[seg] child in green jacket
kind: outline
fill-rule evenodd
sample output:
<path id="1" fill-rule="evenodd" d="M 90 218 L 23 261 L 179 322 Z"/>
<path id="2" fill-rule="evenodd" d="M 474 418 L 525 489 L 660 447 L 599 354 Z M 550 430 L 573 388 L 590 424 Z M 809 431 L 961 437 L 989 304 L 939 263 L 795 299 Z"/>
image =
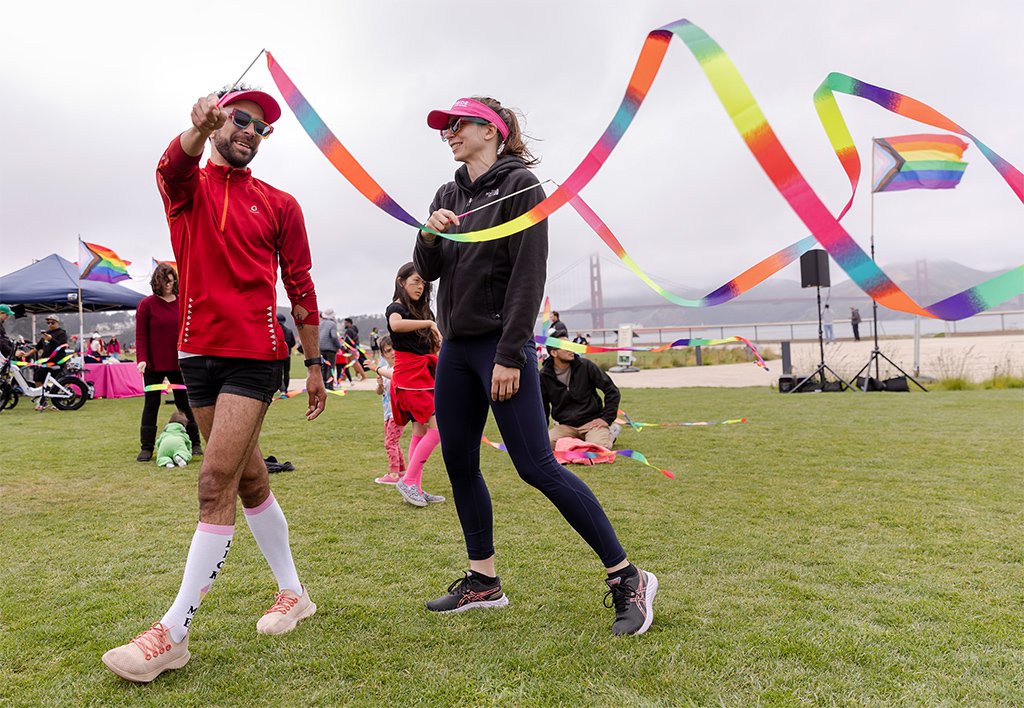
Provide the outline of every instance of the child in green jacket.
<path id="1" fill-rule="evenodd" d="M 172 468 L 176 465 L 183 468 L 192 458 L 192 444 L 185 427 L 188 422 L 187 418 L 181 410 L 176 409 L 156 441 L 156 465 L 163 467 Z"/>

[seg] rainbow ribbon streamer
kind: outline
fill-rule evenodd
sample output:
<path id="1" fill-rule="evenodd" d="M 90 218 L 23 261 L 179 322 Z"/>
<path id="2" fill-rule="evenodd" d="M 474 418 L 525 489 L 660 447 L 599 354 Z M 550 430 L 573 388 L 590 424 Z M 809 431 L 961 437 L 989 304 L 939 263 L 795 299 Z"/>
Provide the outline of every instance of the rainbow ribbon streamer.
<path id="1" fill-rule="evenodd" d="M 887 110 L 920 123 L 952 132 L 971 140 L 1004 180 L 1017 197 L 1024 203 L 1024 174 L 962 127 L 931 107 L 906 95 L 861 81 L 845 74 L 832 71 L 814 93 L 814 104 L 820 121 L 839 160 L 851 183 L 851 192 L 847 209 L 855 197 L 861 172 L 861 159 L 833 94 L 842 93 L 871 101 Z M 1018 267 L 913 313 L 947 320 L 961 319 L 991 308 L 1024 292 L 1024 265 Z M 880 303 L 892 307 L 885 299 L 905 297 L 913 306 L 919 307 L 883 273 L 846 232 L 840 229 L 816 236 L 821 244 L 859 286 Z"/>
<path id="2" fill-rule="evenodd" d="M 30 367 L 34 366 L 45 367 L 56 367 L 60 366 L 74 358 L 74 353 L 68 353 L 63 358 L 55 359 L 55 357 L 63 351 L 66 351 L 66 345 L 62 345 L 48 357 L 26 362 L 27 361 L 15 361 L 11 362 L 16 366 L 23 367 Z"/>
<path id="3" fill-rule="evenodd" d="M 621 418 L 617 418 L 615 422 L 621 425 L 627 425 L 639 432 L 644 428 L 651 427 L 657 428 L 662 427 L 702 427 L 718 425 L 726 425 L 747 423 L 748 419 L 746 417 L 721 421 L 689 422 L 663 423 L 651 423 L 636 421 L 632 420 L 628 414 L 623 410 L 619 409 L 618 414 Z"/>
<path id="4" fill-rule="evenodd" d="M 676 478 L 674 472 L 652 465 L 644 455 L 638 451 L 629 449 L 623 450 L 613 450 L 607 453 L 566 451 L 558 453 L 568 459 L 596 459 L 607 460 L 616 456 L 620 456 L 637 461 L 661 473 L 672 480 Z M 496 449 L 507 453 L 507 449 L 502 443 L 490 441 L 486 436 L 482 436 L 480 441 Z"/>
<path id="5" fill-rule="evenodd" d="M 294 391 L 290 391 L 285 394 L 285 398 L 293 398 L 307 392 L 307 388 L 303 388 Z M 326 389 L 325 392 L 330 395 L 341 397 L 348 395 L 344 389 L 332 390 Z M 278 401 L 280 397 L 273 399 Z"/>
<path id="6" fill-rule="evenodd" d="M 165 382 L 157 384 L 148 385 L 143 388 L 144 392 L 159 392 L 167 394 L 177 390 L 187 390 L 186 386 L 182 384 L 172 384 L 165 381 Z"/>
<path id="7" fill-rule="evenodd" d="M 675 296 L 647 277 L 608 228 L 578 195 L 608 158 L 628 128 L 656 78 L 672 37 L 678 37 L 695 57 L 750 151 L 781 195 L 812 234 L 860 288 L 885 307 L 911 314 L 950 320 L 969 317 L 1024 292 L 1024 265 L 925 308 L 900 288 L 865 254 L 839 222 L 853 203 L 861 162 L 834 98 L 835 91 L 868 99 L 891 111 L 926 124 L 955 132 L 973 141 L 1024 202 L 1024 178 L 1016 168 L 948 118 L 913 98 L 836 73 L 830 74 L 815 93 L 815 106 L 844 169 L 851 178 L 853 195 L 839 215 L 834 217 L 804 178 L 780 142 L 730 58 L 714 40 L 701 29 L 684 19 L 651 31 L 646 38 L 620 106 L 602 136 L 562 185 L 529 211 L 505 223 L 477 231 L 459 234 L 436 233 L 420 223 L 390 197 L 338 140 L 268 51 L 267 66 L 284 98 L 306 132 L 333 165 L 364 196 L 395 219 L 427 232 L 459 242 L 480 242 L 503 238 L 527 229 L 569 202 L 629 269 L 663 297 L 677 305 L 696 307 L 722 303 L 754 286 L 799 256 L 809 239 L 802 240 L 765 259 L 697 302 Z"/>
<path id="8" fill-rule="evenodd" d="M 748 339 L 741 336 L 737 336 L 721 339 L 686 338 L 675 340 L 674 342 L 656 347 L 607 347 L 577 343 L 553 337 L 536 335 L 534 339 L 538 345 L 568 350 L 580 354 L 600 353 L 626 351 L 659 353 L 674 348 L 679 348 L 720 345 L 741 342 L 751 351 L 755 358 L 755 363 L 767 372 L 769 368 L 755 347 Z"/>

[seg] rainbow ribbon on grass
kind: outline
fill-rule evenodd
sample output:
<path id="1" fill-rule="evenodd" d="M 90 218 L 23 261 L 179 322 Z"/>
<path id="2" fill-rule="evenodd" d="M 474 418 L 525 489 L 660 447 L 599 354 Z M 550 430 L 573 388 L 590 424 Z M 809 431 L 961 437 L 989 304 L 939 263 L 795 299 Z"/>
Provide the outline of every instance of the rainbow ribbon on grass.
<path id="1" fill-rule="evenodd" d="M 607 460 L 616 456 L 620 456 L 637 461 L 661 473 L 667 477 L 674 480 L 676 475 L 668 470 L 652 465 L 644 455 L 638 451 L 629 449 L 622 450 L 612 450 L 606 453 L 566 451 L 558 453 L 569 459 L 598 459 Z M 482 436 L 480 441 L 502 452 L 508 452 L 503 443 L 490 441 L 486 436 Z"/>
<path id="2" fill-rule="evenodd" d="M 687 422 L 665 423 L 652 423 L 635 421 L 623 410 L 619 408 L 618 415 L 621 416 L 614 421 L 622 425 L 627 425 L 639 432 L 644 428 L 651 427 L 702 427 L 718 425 L 726 425 L 747 423 L 748 419 L 746 417 L 721 421 Z"/>
<path id="3" fill-rule="evenodd" d="M 267 66 L 284 98 L 306 132 L 337 170 L 365 197 L 394 218 L 416 228 L 458 242 L 482 242 L 506 237 L 531 227 L 569 203 L 627 267 L 666 300 L 682 306 L 696 307 L 723 303 L 744 292 L 794 260 L 811 246 L 806 238 L 766 258 L 699 301 L 674 296 L 647 276 L 597 214 L 580 198 L 579 192 L 591 181 L 622 138 L 649 92 L 673 37 L 679 38 L 695 57 L 750 151 L 781 195 L 812 234 L 860 288 L 885 307 L 912 314 L 950 320 L 969 317 L 1024 292 L 1024 265 L 925 308 L 900 288 L 865 254 L 839 222 L 852 205 L 853 195 L 838 216 L 833 216 L 794 164 L 765 117 L 732 61 L 717 43 L 701 29 L 684 19 L 651 31 L 646 38 L 620 106 L 602 136 L 562 185 L 524 214 L 496 226 L 461 234 L 438 233 L 427 228 L 389 196 L 339 141 L 268 51 Z M 947 129 L 971 139 L 1024 202 L 1024 178 L 1016 168 L 955 123 L 923 103 L 899 93 L 867 84 L 840 73 L 831 73 L 815 94 L 815 106 L 855 192 L 860 170 L 858 156 L 832 93 L 839 91 L 870 100 L 891 111 L 935 127 Z"/>

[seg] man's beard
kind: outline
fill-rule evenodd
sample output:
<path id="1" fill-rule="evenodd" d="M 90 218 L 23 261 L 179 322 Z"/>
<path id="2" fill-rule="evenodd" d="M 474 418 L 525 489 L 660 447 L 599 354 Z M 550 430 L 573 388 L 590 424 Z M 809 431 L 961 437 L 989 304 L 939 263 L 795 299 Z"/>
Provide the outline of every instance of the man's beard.
<path id="1" fill-rule="evenodd" d="M 218 133 L 214 133 L 214 146 L 229 165 L 237 169 L 245 168 L 255 156 L 257 151 L 257 145 L 254 145 L 248 155 L 244 155 L 237 153 L 233 141 L 233 134 L 226 137 Z"/>

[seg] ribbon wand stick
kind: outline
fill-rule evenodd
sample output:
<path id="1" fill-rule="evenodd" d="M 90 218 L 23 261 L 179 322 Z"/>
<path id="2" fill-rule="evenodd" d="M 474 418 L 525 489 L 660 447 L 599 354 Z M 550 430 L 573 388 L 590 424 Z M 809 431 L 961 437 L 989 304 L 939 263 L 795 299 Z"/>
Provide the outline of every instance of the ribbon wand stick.
<path id="1" fill-rule="evenodd" d="M 231 84 L 230 88 L 227 89 L 217 104 L 219 107 L 224 98 L 235 90 L 244 77 L 266 51 L 264 47 L 259 52 L 254 59 L 241 75 L 240 75 L 236 81 Z"/>
<path id="2" fill-rule="evenodd" d="M 267 51 L 263 47 L 251 63 L 239 77 L 231 86 L 229 92 L 234 90 L 242 80 L 248 72 L 252 68 L 262 55 Z"/>
<path id="3" fill-rule="evenodd" d="M 456 216 L 460 219 L 477 211 L 487 208 L 507 199 L 527 191 L 540 187 L 549 182 L 557 185 L 552 178 L 526 188 L 517 191 L 507 195 L 506 196 L 488 203 L 481 206 L 458 215 Z"/>

